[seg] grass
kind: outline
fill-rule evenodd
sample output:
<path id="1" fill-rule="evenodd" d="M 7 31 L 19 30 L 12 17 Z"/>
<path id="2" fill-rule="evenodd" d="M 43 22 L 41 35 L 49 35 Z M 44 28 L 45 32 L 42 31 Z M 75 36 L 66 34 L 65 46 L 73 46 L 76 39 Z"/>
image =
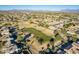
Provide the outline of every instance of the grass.
<path id="1" fill-rule="evenodd" d="M 61 30 L 61 34 L 62 33 L 66 35 L 67 33 L 66 29 L 64 28 L 62 28 Z"/>
<path id="2" fill-rule="evenodd" d="M 20 35 L 18 35 L 17 40 L 22 40 L 24 38 Z"/>
<path id="3" fill-rule="evenodd" d="M 2 42 L 0 42 L 0 50 L 2 47 Z"/>
<path id="4" fill-rule="evenodd" d="M 62 27 L 67 28 L 71 26 L 75 26 L 75 24 L 73 23 L 67 23 L 69 24 L 64 24 L 64 26 Z"/>
<path id="5" fill-rule="evenodd" d="M 62 37 L 59 35 L 58 34 L 55 38 L 56 41 L 62 40 Z"/>
<path id="6" fill-rule="evenodd" d="M 0 41 L 0 49 L 5 45 L 6 41 Z"/>
<path id="7" fill-rule="evenodd" d="M 59 33 L 59 31 L 55 31 L 54 36 L 55 41 L 59 41 L 63 39 Z"/>
<path id="8" fill-rule="evenodd" d="M 48 41 L 53 37 L 49 36 L 46 35 L 40 31 L 33 28 L 25 28 L 21 30 L 24 32 L 29 32 L 34 34 L 35 36 L 36 37 L 44 39 L 44 41 Z"/>

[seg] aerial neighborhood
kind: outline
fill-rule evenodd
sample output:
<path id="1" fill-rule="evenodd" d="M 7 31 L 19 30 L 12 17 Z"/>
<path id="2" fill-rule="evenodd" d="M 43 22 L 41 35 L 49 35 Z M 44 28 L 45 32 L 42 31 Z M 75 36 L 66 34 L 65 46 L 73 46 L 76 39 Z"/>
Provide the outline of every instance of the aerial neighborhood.
<path id="1" fill-rule="evenodd" d="M 75 13 L 77 12 L 72 12 L 56 11 L 40 11 L 24 10 L 3 10 L 5 11 L 0 10 L 0 54 L 79 54 L 79 12 Z"/>

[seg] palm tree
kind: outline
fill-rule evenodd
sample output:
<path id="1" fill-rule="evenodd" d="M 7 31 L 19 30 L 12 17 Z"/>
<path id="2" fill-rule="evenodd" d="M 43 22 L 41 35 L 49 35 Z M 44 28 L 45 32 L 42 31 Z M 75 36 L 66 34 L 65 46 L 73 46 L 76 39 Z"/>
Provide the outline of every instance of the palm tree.
<path id="1" fill-rule="evenodd" d="M 50 41 L 51 46 L 52 44 L 52 49 L 54 52 L 54 38 L 51 38 Z"/>

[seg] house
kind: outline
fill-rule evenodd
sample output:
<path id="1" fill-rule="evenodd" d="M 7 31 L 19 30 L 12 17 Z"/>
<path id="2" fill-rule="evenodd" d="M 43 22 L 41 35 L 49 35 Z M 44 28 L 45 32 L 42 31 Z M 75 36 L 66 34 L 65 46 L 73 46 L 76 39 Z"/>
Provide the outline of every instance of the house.
<path id="1" fill-rule="evenodd" d="M 75 42 L 71 45 L 73 46 L 69 49 L 63 49 L 65 50 L 67 54 L 79 54 L 79 44 Z"/>
<path id="2" fill-rule="evenodd" d="M 23 41 L 30 40 L 33 36 L 33 34 L 26 32 L 24 35 Z"/>

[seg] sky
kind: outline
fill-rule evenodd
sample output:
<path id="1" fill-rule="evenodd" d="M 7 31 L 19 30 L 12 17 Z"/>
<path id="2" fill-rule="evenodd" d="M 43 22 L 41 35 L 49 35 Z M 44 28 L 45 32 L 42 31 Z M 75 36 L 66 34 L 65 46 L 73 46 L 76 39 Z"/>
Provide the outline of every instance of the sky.
<path id="1" fill-rule="evenodd" d="M 0 10 L 15 10 L 13 9 L 20 10 L 43 10 L 54 11 L 58 11 L 64 9 L 79 9 L 79 5 L 0 5 Z"/>

